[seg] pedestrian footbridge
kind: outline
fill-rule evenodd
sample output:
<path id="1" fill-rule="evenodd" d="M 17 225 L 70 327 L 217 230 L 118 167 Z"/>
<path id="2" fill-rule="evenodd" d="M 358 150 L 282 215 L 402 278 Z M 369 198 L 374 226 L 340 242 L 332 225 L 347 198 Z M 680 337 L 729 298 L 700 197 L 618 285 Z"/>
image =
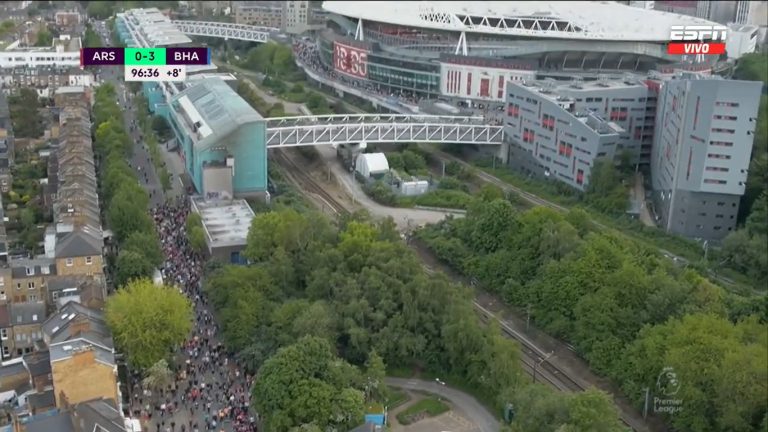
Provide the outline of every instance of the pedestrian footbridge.
<path id="1" fill-rule="evenodd" d="M 502 145 L 503 126 L 485 124 L 483 117 L 370 114 L 354 115 L 336 115 L 289 117 L 267 119 L 266 140 L 266 148 L 275 148 L 305 146 L 368 143 L 446 143 L 488 145 Z"/>
<path id="2" fill-rule="evenodd" d="M 273 28 L 221 22 L 194 21 L 188 20 L 173 20 L 172 23 L 182 32 L 188 35 L 195 36 L 213 37 L 264 43 L 268 41 L 271 34 L 279 33 L 279 29 Z"/>

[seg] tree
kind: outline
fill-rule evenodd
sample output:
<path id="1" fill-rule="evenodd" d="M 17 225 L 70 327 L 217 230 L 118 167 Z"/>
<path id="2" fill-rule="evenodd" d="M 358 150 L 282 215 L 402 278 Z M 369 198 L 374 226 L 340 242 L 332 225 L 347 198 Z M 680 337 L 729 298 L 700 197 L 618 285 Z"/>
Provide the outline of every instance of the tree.
<path id="1" fill-rule="evenodd" d="M 163 253 L 160 247 L 160 243 L 156 233 L 153 231 L 138 231 L 130 234 L 121 247 L 121 251 L 132 251 L 144 256 L 147 262 L 151 264 L 154 267 L 158 267 L 163 263 L 164 259 Z"/>
<path id="2" fill-rule="evenodd" d="M 145 378 L 141 381 L 144 388 L 149 389 L 156 393 L 166 389 L 174 382 L 174 373 L 170 370 L 168 362 L 164 359 L 161 359 L 154 364 L 146 371 Z"/>
<path id="3" fill-rule="evenodd" d="M 115 267 L 115 286 L 120 287 L 133 280 L 141 278 L 148 278 L 152 276 L 155 268 L 148 257 L 136 251 L 124 249 L 119 252 Z"/>
<path id="4" fill-rule="evenodd" d="M 569 420 L 556 431 L 560 432 L 620 432 L 624 430 L 618 418 L 618 412 L 610 397 L 605 393 L 593 388 L 589 388 L 583 392 L 576 393 L 569 396 L 567 402 Z"/>
<path id="5" fill-rule="evenodd" d="M 621 174 L 616 168 L 612 160 L 598 159 L 592 168 L 585 196 L 587 202 L 599 210 L 606 213 L 615 213 L 622 214 L 626 210 L 628 198 L 627 186 L 624 186 Z"/>
<path id="6" fill-rule="evenodd" d="M 365 365 L 366 387 L 366 397 L 375 400 L 382 401 L 386 401 L 389 393 L 386 385 L 384 382 L 386 375 L 386 367 L 382 358 L 373 350 L 369 355 Z"/>
<path id="7" fill-rule="evenodd" d="M 360 423 L 363 417 L 363 393 L 351 387 L 351 376 L 340 371 L 355 371 L 354 367 L 339 359 L 332 352 L 329 342 L 320 338 L 304 337 L 295 344 L 282 348 L 263 365 L 258 374 L 252 390 L 254 404 L 259 412 L 266 417 L 266 421 L 270 430 L 286 430 L 306 424 L 313 423 L 323 429 L 330 427 L 348 429 Z"/>
<path id="8" fill-rule="evenodd" d="M 192 328 L 193 313 L 191 303 L 178 289 L 168 286 L 159 286 L 147 279 L 140 279 L 130 282 L 108 298 L 106 305 L 106 319 L 118 348 L 125 354 L 130 364 L 139 369 L 148 368 L 169 355 L 171 349 L 183 342 Z"/>
<path id="9" fill-rule="evenodd" d="M 53 36 L 51 32 L 47 29 L 43 28 L 37 34 L 35 46 L 40 47 L 50 47 L 53 42 Z"/>
<path id="10" fill-rule="evenodd" d="M 86 11 L 89 17 L 102 20 L 111 17 L 114 13 L 114 9 L 117 3 L 110 1 L 89 1 L 87 6 Z"/>
<path id="11" fill-rule="evenodd" d="M 190 213 L 185 223 L 185 228 L 188 240 L 193 250 L 199 253 L 201 253 L 206 250 L 207 246 L 205 237 L 205 233 L 200 215 L 196 213 Z"/>
<path id="12" fill-rule="evenodd" d="M 152 128 L 161 140 L 165 140 L 169 138 L 172 134 L 172 132 L 169 124 L 165 117 L 158 115 L 154 115 L 152 118 Z"/>
<path id="13" fill-rule="evenodd" d="M 149 199 L 146 192 L 133 183 L 131 184 L 122 185 L 112 199 L 107 210 L 107 220 L 110 227 L 117 237 L 118 241 L 123 241 L 136 231 L 149 232 L 153 231 L 153 223 L 148 214 L 147 210 Z"/>
<path id="14" fill-rule="evenodd" d="M 38 95 L 34 89 L 26 87 L 22 87 L 17 94 L 8 98 L 9 108 L 15 137 L 20 138 L 38 138 L 42 136 L 44 131 L 42 117 L 39 111 L 40 105 Z"/>
<path id="15" fill-rule="evenodd" d="M 527 432 L 531 431 L 544 432 L 553 432 L 568 420 L 568 411 L 567 400 L 559 393 L 541 384 L 527 385 L 516 391 L 508 391 L 502 398 L 502 404 L 511 403 L 515 414 L 511 428 L 511 432 Z"/>

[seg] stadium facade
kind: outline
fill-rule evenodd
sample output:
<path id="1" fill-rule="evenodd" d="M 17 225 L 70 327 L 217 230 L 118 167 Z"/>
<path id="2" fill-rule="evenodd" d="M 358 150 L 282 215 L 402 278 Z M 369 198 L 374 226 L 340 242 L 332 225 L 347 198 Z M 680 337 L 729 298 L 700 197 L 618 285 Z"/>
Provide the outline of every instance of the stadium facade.
<path id="1" fill-rule="evenodd" d="M 613 2 L 487 2 L 360 2 L 326 1 L 322 6 L 328 13 L 328 26 L 317 36 L 320 58 L 325 67 L 352 78 L 362 79 L 390 93 L 405 92 L 428 98 L 457 98 L 503 102 L 506 83 L 538 78 L 568 79 L 576 74 L 594 80 L 599 75 L 656 70 L 662 73 L 672 73 L 677 70 L 690 70 L 705 74 L 717 59 L 686 58 L 665 53 L 672 25 L 711 25 L 716 24 L 697 18 L 670 13 L 630 7 Z"/>
<path id="2" fill-rule="evenodd" d="M 651 174 L 655 217 L 665 230 L 692 237 L 717 240 L 727 235 L 735 226 L 735 217 L 746 180 L 753 141 L 761 83 L 724 80 L 712 74 L 721 58 L 669 55 L 666 51 L 672 25 L 718 25 L 699 18 L 623 5 L 615 2 L 365 2 L 326 1 L 322 6 L 328 13 L 328 28 L 317 34 L 313 58 L 333 81 L 350 87 L 351 94 L 361 87 L 379 94 L 407 96 L 409 100 L 441 100 L 452 105 L 466 101 L 476 106 L 503 107 L 505 143 L 496 156 L 529 176 L 562 182 L 582 191 L 586 189 L 593 166 L 600 159 L 629 162 L 647 168 Z M 415 111 L 401 100 L 402 109 Z"/>

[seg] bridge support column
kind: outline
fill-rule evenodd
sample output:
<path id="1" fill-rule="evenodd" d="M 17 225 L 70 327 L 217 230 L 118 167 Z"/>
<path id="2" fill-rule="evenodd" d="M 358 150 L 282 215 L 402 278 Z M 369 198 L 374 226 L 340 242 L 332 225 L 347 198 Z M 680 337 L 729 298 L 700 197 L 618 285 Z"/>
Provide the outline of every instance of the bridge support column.
<path id="1" fill-rule="evenodd" d="M 455 55 L 459 55 L 460 54 L 464 56 L 468 56 L 468 49 L 466 40 L 466 36 L 465 32 L 461 32 L 459 40 L 456 47 L 455 54 Z"/>
<path id="2" fill-rule="evenodd" d="M 509 158 L 509 143 L 503 142 L 500 146 L 499 144 L 496 154 L 497 160 L 498 158 L 497 164 L 502 165 L 507 165 Z"/>
<path id="3" fill-rule="evenodd" d="M 355 33 L 355 40 L 362 41 L 364 41 L 364 37 L 363 20 L 359 18 L 357 25 Z"/>

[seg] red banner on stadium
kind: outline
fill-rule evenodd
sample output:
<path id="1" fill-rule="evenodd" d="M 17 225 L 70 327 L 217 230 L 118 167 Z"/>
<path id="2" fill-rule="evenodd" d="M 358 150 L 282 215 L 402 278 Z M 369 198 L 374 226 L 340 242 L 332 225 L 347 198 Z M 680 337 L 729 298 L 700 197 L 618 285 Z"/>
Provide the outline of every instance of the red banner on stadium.
<path id="1" fill-rule="evenodd" d="M 354 76 L 360 78 L 367 78 L 367 56 L 368 52 L 362 49 L 343 44 L 336 41 L 334 44 L 334 69 L 338 72 Z"/>

